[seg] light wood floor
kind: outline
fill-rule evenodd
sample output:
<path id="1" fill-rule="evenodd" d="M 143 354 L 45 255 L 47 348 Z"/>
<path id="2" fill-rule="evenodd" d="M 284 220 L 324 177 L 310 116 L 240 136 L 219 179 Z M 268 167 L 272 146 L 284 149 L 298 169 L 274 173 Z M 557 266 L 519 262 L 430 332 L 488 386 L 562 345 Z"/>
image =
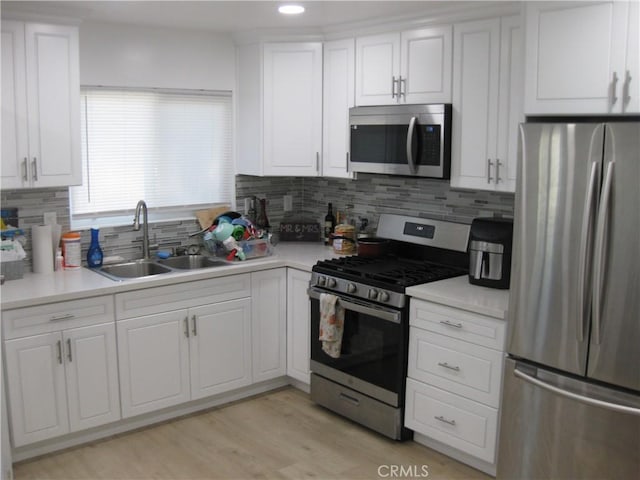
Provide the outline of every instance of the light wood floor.
<path id="1" fill-rule="evenodd" d="M 490 477 L 413 442 L 396 442 L 371 432 L 312 403 L 308 395 L 293 388 L 287 388 L 197 414 L 18 464 L 14 466 L 16 480 L 38 479 L 83 480 L 144 479 L 305 479 L 378 479 L 378 467 L 385 465 L 413 466 L 420 475 L 425 465 L 430 479 L 489 479 Z M 383 467 L 382 474 L 387 475 L 389 471 Z"/>

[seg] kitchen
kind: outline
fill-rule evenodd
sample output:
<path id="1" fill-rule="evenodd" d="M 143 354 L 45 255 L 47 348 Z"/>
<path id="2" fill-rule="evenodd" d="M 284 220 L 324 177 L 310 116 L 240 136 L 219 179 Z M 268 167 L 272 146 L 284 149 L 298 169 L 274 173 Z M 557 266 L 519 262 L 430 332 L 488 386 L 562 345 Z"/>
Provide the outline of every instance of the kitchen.
<path id="1" fill-rule="evenodd" d="M 80 84 L 87 85 L 221 90 L 236 91 L 235 43 L 251 45 L 251 39 L 233 38 L 225 34 L 170 28 L 84 22 L 80 24 Z M 496 214 L 513 215 L 514 195 L 494 187 L 491 191 L 467 185 L 467 189 L 454 189 L 445 181 L 366 174 L 359 174 L 357 180 L 339 179 L 314 173 L 311 177 L 303 174 L 258 177 L 250 175 L 236 176 L 235 195 L 237 208 L 241 210 L 244 198 L 258 192 L 269 199 L 269 213 L 272 224 L 276 224 L 285 217 L 283 197 L 291 194 L 295 209 L 318 222 L 324 217 L 327 203 L 332 201 L 341 210 L 348 207 L 354 217 L 368 218 L 375 226 L 380 215 L 385 213 L 470 222 L 474 217 Z M 21 226 L 26 228 L 41 223 L 44 211 L 56 211 L 59 223 L 69 225 L 69 194 L 66 188 L 26 190 L 7 190 L 3 188 L 1 204 L 18 208 L 27 216 Z M 455 24 L 459 35 L 453 42 L 455 58 L 455 42 L 464 38 L 466 22 L 478 19 L 509 17 L 518 13 L 520 5 L 514 4 L 464 5 L 464 12 L 439 12 L 438 22 L 429 18 L 424 23 Z M 104 249 L 130 258 L 139 254 L 139 246 L 131 247 L 131 240 L 139 237 L 128 227 L 101 228 Z M 151 226 L 154 243 L 171 246 L 196 229 L 195 221 L 185 221 Z M 412 22 L 405 17 L 394 25 L 358 24 L 358 29 L 350 28 L 349 35 L 360 37 L 391 31 L 404 31 Z M 471 128 L 487 117 L 482 105 L 470 105 L 464 112 L 481 110 L 477 115 L 457 116 L 470 124 L 454 125 L 454 136 L 462 130 Z M 462 88 L 469 85 L 455 83 L 460 81 L 455 63 L 448 100 L 460 106 Z M 458 187 L 465 187 L 461 166 L 456 167 L 455 159 L 471 154 L 458 146 L 453 138 L 453 176 L 458 178 Z M 465 136 L 465 145 L 482 146 L 488 151 L 496 133 L 485 133 L 491 140 Z M 498 124 L 496 90 L 490 90 L 493 96 L 491 125 Z M 573 114 L 586 112 L 575 105 L 561 105 L 562 113 Z M 339 40 L 346 35 L 337 29 L 326 33 L 327 40 Z M 466 181 L 487 182 L 485 175 L 486 163 L 482 163 L 479 180 L 469 175 Z M 242 164 L 238 170 L 248 172 L 250 167 Z M 496 131 L 504 133 L 504 128 L 494 127 Z M 284 250 L 287 246 L 282 242 L 278 248 Z M 343 152 L 339 161 L 345 161 Z M 534 111 L 541 115 L 544 110 Z M 82 240 L 88 244 L 88 237 Z"/>

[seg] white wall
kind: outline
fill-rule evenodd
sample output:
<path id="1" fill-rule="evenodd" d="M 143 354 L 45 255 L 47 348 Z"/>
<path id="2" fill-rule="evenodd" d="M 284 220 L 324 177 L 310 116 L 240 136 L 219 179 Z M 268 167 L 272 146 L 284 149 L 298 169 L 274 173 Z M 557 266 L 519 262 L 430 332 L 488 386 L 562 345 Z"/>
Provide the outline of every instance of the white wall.
<path id="1" fill-rule="evenodd" d="M 234 90 L 235 82 L 235 48 L 230 35 L 198 31 L 113 24 L 86 22 L 80 25 L 80 80 L 82 85 L 89 85 L 223 90 Z"/>

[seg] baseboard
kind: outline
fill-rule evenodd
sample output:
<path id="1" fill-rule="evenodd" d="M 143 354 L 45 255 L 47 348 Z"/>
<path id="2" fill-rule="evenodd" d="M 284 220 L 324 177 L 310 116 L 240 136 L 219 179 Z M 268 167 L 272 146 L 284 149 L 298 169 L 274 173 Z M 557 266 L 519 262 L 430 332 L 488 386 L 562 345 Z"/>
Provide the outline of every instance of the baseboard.
<path id="1" fill-rule="evenodd" d="M 288 377 L 289 384 L 294 387 L 308 394 L 310 393 L 310 384 L 301 381 L 291 377 Z"/>

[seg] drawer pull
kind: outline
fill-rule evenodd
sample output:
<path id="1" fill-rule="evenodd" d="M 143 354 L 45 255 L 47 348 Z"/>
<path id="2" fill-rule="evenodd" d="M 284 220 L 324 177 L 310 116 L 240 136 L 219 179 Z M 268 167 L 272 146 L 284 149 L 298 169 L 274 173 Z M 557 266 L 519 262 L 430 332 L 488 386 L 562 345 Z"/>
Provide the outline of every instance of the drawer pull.
<path id="1" fill-rule="evenodd" d="M 68 357 L 69 362 L 72 362 L 72 354 L 71 339 L 67 339 Z"/>
<path id="2" fill-rule="evenodd" d="M 456 424 L 455 420 L 448 420 L 442 416 L 434 416 L 435 419 L 439 421 L 447 424 L 453 426 L 457 425 Z"/>
<path id="3" fill-rule="evenodd" d="M 444 368 L 445 368 L 458 372 L 461 370 L 460 367 L 456 366 L 449 365 L 447 362 L 438 362 L 438 365 Z"/>
<path id="4" fill-rule="evenodd" d="M 57 321 L 71 319 L 75 318 L 75 316 L 74 314 L 66 313 L 68 314 L 63 314 L 55 316 L 50 317 L 50 321 Z"/>
<path id="5" fill-rule="evenodd" d="M 450 321 L 446 320 L 438 322 L 440 323 L 447 326 L 460 329 L 463 328 L 463 324 L 461 323 L 454 323 Z"/>
<path id="6" fill-rule="evenodd" d="M 339 396 L 341 399 L 356 406 L 359 406 L 359 400 L 355 398 L 350 396 L 343 393 L 340 393 Z"/>
<path id="7" fill-rule="evenodd" d="M 184 320 L 184 334 L 186 338 L 189 338 L 189 321 L 188 317 L 185 317 Z"/>
<path id="8" fill-rule="evenodd" d="M 197 336 L 197 319 L 196 315 L 193 315 L 192 318 L 193 324 L 193 328 L 192 330 L 193 336 Z"/>

